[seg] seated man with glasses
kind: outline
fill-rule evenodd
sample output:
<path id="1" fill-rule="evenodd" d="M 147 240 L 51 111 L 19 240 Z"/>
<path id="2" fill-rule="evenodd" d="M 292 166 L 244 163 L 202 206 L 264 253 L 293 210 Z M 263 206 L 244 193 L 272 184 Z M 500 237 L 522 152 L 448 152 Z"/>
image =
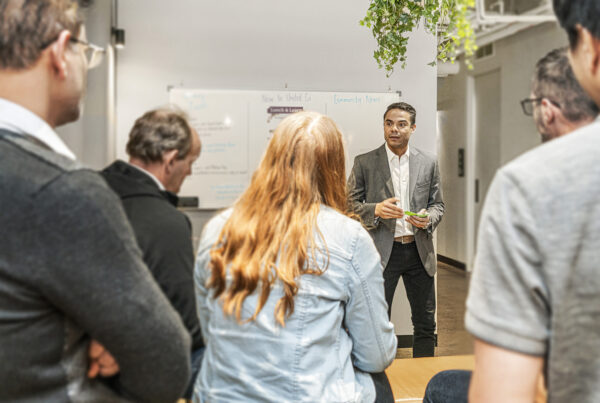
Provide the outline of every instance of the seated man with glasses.
<path id="1" fill-rule="evenodd" d="M 190 338 L 179 317 L 153 279 L 145 264 L 119 200 L 97 173 L 82 167 L 53 129 L 78 118 L 88 69 L 98 64 L 103 50 L 85 41 L 85 29 L 77 14 L 77 3 L 72 0 L 3 0 L 0 4 L 0 182 L 0 227 L 3 231 L 0 246 L 0 402 L 77 402 L 174 401 L 182 394 L 190 375 Z"/>
<path id="2" fill-rule="evenodd" d="M 590 124 L 598 115 L 599 111 L 597 106 L 583 90 L 577 81 L 570 66 L 566 48 L 560 48 L 552 51 L 538 61 L 532 82 L 532 88 L 531 97 L 521 101 L 521 105 L 525 115 L 533 117 L 538 131 L 543 142 L 547 141 L 571 132 L 583 126 Z"/>

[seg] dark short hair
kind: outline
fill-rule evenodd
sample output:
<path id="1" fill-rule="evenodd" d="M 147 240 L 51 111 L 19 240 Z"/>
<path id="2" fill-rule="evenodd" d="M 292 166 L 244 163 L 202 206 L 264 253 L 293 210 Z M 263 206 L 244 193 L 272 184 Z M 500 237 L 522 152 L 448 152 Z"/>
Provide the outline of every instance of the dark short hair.
<path id="1" fill-rule="evenodd" d="M 569 121 L 576 122 L 586 119 L 594 118 L 598 115 L 599 111 L 598 107 L 595 103 L 584 91 L 575 77 L 569 62 L 566 48 L 559 48 L 550 52 L 538 61 L 532 81 L 532 91 L 536 98 L 547 98 L 559 104 L 563 114 Z"/>
<path id="2" fill-rule="evenodd" d="M 397 102 L 399 103 L 394 103 L 389 105 L 386 110 L 384 114 L 384 122 L 388 112 L 393 109 L 397 109 L 405 111 L 409 113 L 411 120 L 411 125 L 417 124 L 416 123 L 416 111 L 414 107 L 407 103 L 403 102 Z"/>
<path id="3" fill-rule="evenodd" d="M 566 31 L 568 35 L 570 45 L 573 50 L 576 47 L 579 40 L 576 25 L 579 24 L 586 29 L 595 37 L 600 39 L 600 2 L 597 0 L 553 0 L 554 11 L 560 24 Z"/>
<path id="4" fill-rule="evenodd" d="M 192 138 L 192 129 L 188 121 L 187 115 L 182 111 L 173 107 L 154 109 L 146 113 L 137 119 L 129 135 L 129 139 L 126 148 L 128 155 L 139 159 L 147 163 L 162 162 L 164 153 L 173 150 L 178 150 L 177 159 L 185 159 L 191 150 Z"/>
<path id="5" fill-rule="evenodd" d="M 69 30 L 74 37 L 79 36 L 82 24 L 82 20 L 78 14 L 78 2 L 83 6 L 89 5 L 90 1 L 62 0 L 1 0 L 0 5 L 0 69 L 12 69 L 17 70 L 26 69 L 33 65 L 39 58 L 43 50 L 54 41 L 63 30 Z"/>

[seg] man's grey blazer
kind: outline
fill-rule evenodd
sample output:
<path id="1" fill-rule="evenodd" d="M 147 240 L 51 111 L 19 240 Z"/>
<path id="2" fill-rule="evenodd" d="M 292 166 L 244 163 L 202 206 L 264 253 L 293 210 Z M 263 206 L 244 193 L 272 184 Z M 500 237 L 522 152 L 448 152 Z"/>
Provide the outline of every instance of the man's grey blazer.
<path id="1" fill-rule="evenodd" d="M 375 208 L 376 204 L 394 196 L 394 191 L 385 144 L 370 152 L 357 156 L 348 181 L 349 202 L 354 211 L 361 217 L 364 226 L 368 229 L 381 256 L 382 265 L 386 268 L 393 246 L 396 219 L 375 218 Z M 411 146 L 409 154 L 409 189 L 410 211 L 417 212 L 424 208 L 428 211 L 430 222 L 426 229 L 413 228 L 417 248 L 422 262 L 428 274 L 432 277 L 436 271 L 436 257 L 433 245 L 433 234 L 443 215 L 444 209 L 438 164 L 436 158 Z"/>

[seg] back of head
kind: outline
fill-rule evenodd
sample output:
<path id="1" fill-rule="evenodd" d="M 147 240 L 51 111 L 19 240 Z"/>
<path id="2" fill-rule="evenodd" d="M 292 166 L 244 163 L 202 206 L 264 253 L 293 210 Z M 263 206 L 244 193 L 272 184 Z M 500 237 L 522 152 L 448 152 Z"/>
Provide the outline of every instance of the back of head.
<path id="1" fill-rule="evenodd" d="M 595 37 L 600 40 L 600 2 L 597 0 L 553 0 L 554 10 L 561 26 L 567 31 L 571 48 L 575 48 L 578 42 L 578 34 L 576 28 L 577 23 L 587 30 Z"/>
<path id="2" fill-rule="evenodd" d="M 566 48 L 560 48 L 552 51 L 538 61 L 532 82 L 532 93 L 537 98 L 547 98 L 560 105 L 560 109 L 566 119 L 574 123 L 595 118 L 599 112 L 598 108 L 594 101 L 586 94 L 578 82 L 574 74 L 569 61 Z"/>
<path id="3" fill-rule="evenodd" d="M 277 200 L 277 204 L 283 205 L 286 200 L 294 199 L 295 207 L 307 211 L 316 204 L 322 203 L 344 211 L 346 203 L 345 192 L 345 160 L 343 142 L 341 133 L 333 120 L 316 112 L 301 112 L 292 115 L 283 120 L 276 129 L 260 164 L 253 177 L 249 190 L 253 188 L 262 188 L 268 191 L 269 201 Z"/>
<path id="4" fill-rule="evenodd" d="M 192 146 L 192 129 L 188 122 L 187 115 L 182 111 L 173 107 L 154 109 L 146 113 L 137 119 L 129 135 L 129 139 L 126 148 L 128 155 L 132 158 L 140 160 L 146 164 L 158 163 L 162 162 L 164 153 L 173 150 L 178 150 L 177 159 L 184 159 L 190 151 Z"/>
<path id="5" fill-rule="evenodd" d="M 261 293 L 252 321 L 264 306 L 275 281 L 282 281 L 285 295 L 278 302 L 275 314 L 278 322 L 283 326 L 286 317 L 293 313 L 294 299 L 298 289 L 296 279 L 303 274 L 319 274 L 323 271 L 317 267 L 307 267 L 308 249 L 314 254 L 316 249 L 314 234 L 318 212 L 322 203 L 343 213 L 347 212 L 345 157 L 342 136 L 337 126 L 330 118 L 314 112 L 300 112 L 285 118 L 276 129 L 259 166 L 252 178 L 251 184 L 236 203 L 232 213 L 211 253 L 212 275 L 208 286 L 215 289 L 215 297 L 223 294 L 225 314 L 236 314 L 237 321 L 241 320 L 241 308 L 245 298 L 256 290 L 260 283 Z M 226 267 L 233 279 L 230 285 L 226 285 Z"/>
<path id="6" fill-rule="evenodd" d="M 61 31 L 66 30 L 70 31 L 73 37 L 78 37 L 82 24 L 77 12 L 79 2 L 72 0 L 1 0 L 0 5 L 0 69 L 13 70 L 20 70 L 29 68 L 38 60 L 43 50 L 58 38 Z"/>

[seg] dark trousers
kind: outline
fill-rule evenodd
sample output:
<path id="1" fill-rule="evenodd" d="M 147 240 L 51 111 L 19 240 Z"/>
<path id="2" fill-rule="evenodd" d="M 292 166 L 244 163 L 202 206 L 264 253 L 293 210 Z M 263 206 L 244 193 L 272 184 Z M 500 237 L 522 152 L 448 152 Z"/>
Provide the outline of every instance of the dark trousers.
<path id="1" fill-rule="evenodd" d="M 183 398 L 188 400 L 192 399 L 194 388 L 195 381 L 199 373 L 205 351 L 205 347 L 201 347 L 191 353 L 191 378 L 184 394 Z"/>
<path id="2" fill-rule="evenodd" d="M 395 241 L 390 258 L 383 274 L 384 278 L 385 297 L 388 304 L 388 315 L 391 315 L 392 300 L 399 280 L 402 276 L 411 310 L 411 316 L 413 327 L 413 357 L 428 357 L 434 355 L 436 325 L 435 320 L 435 295 L 434 278 L 427 274 L 419 256 L 415 242 L 404 244 Z"/>
<path id="3" fill-rule="evenodd" d="M 376 394 L 376 399 L 374 403 L 393 403 L 395 402 L 392 390 L 389 381 L 384 371 L 379 373 L 372 373 L 370 374 L 373 380 L 375 388 Z"/>
<path id="4" fill-rule="evenodd" d="M 436 374 L 429 382 L 426 389 L 423 403 L 468 403 L 468 393 L 472 372 L 463 370 L 447 370 Z"/>

